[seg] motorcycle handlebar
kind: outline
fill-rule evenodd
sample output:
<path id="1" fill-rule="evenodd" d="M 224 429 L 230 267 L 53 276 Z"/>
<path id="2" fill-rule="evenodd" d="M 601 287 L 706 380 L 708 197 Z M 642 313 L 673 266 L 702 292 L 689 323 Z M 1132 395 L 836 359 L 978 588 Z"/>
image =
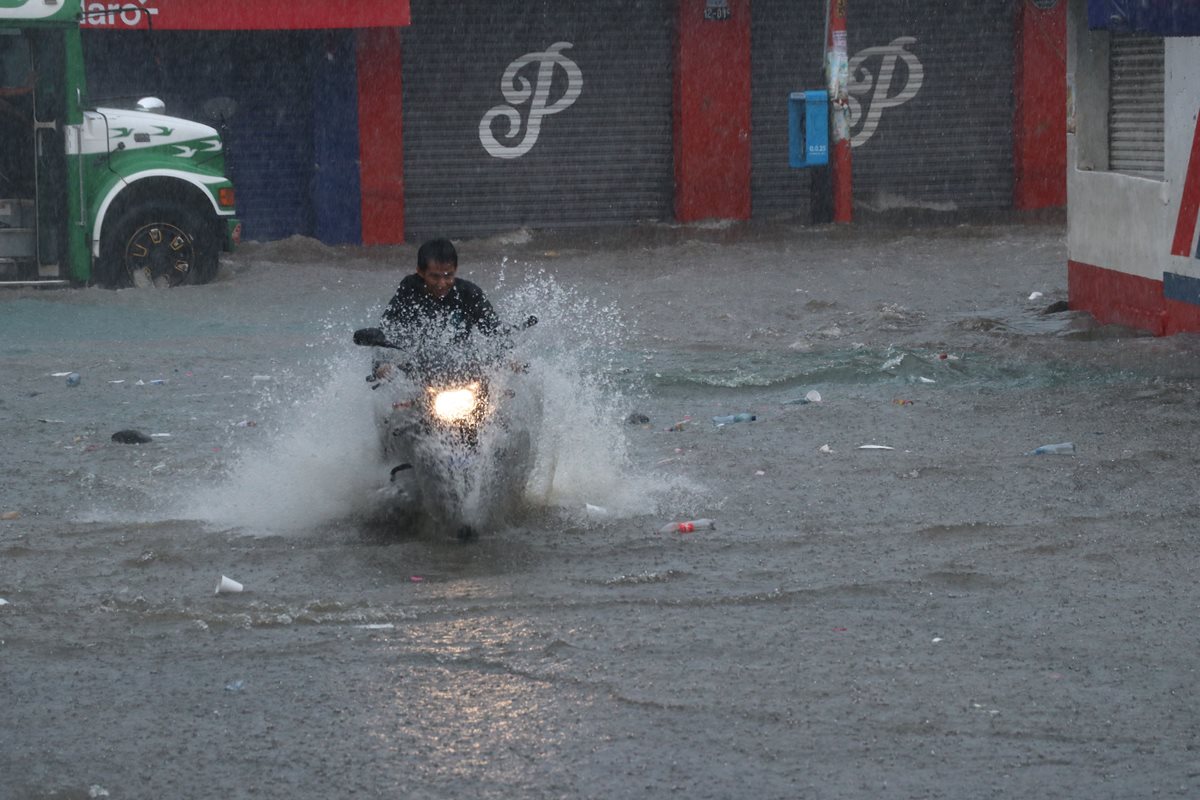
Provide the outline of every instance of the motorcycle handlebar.
<path id="1" fill-rule="evenodd" d="M 388 341 L 382 329 L 376 327 L 366 328 L 356 330 L 353 335 L 354 345 L 384 347 L 389 347 L 395 349 L 400 349 L 398 346 Z"/>
<path id="2" fill-rule="evenodd" d="M 355 330 L 353 334 L 354 345 L 380 347 L 394 349 L 405 349 L 404 347 L 390 341 L 382 329 L 377 327 L 371 327 Z M 538 318 L 534 315 L 529 315 L 523 322 L 507 325 L 499 330 L 503 333 L 508 333 L 526 330 L 538 324 Z"/>
<path id="3" fill-rule="evenodd" d="M 511 324 L 503 328 L 503 332 L 523 331 L 538 324 L 538 318 L 534 315 L 529 315 L 523 322 Z"/>

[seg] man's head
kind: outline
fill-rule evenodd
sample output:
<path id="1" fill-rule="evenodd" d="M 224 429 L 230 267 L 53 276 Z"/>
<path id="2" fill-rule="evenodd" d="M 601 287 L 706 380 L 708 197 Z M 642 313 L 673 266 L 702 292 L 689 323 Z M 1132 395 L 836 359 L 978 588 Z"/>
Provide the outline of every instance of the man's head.
<path id="1" fill-rule="evenodd" d="M 453 244 L 448 239 L 435 239 L 427 241 L 419 248 L 417 258 L 417 274 L 423 279 L 427 292 L 440 299 L 450 292 L 453 285 L 457 269 L 457 253 Z"/>

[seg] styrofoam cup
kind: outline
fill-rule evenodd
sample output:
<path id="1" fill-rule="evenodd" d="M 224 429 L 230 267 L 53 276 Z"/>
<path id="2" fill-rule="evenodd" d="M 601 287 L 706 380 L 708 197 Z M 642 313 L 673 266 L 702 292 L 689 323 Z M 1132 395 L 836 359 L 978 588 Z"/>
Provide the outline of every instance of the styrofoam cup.
<path id="1" fill-rule="evenodd" d="M 243 591 L 243 584 L 228 577 L 222 575 L 215 589 L 215 594 L 228 593 L 238 593 Z"/>

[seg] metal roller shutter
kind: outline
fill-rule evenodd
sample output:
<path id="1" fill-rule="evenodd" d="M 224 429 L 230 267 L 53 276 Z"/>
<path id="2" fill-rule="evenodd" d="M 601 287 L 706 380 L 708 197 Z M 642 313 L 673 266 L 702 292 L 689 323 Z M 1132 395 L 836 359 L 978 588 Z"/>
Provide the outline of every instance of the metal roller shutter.
<path id="1" fill-rule="evenodd" d="M 157 94 L 167 103 L 167 113 L 213 124 L 202 112 L 204 101 L 217 96 L 231 96 L 238 104 L 225 139 L 227 171 L 237 190 L 237 211 L 250 240 L 264 241 L 313 232 L 312 189 L 314 169 L 312 86 L 314 82 L 314 63 L 325 51 L 325 34 L 309 32 L 245 31 L 157 31 L 152 38 L 138 31 L 84 31 L 91 95 L 97 102 L 111 97 L 118 105 L 129 107 L 140 95 Z M 158 69 L 130 69 L 129 64 L 158 64 Z"/>
<path id="2" fill-rule="evenodd" d="M 1164 81 L 1165 59 L 1164 40 L 1160 37 L 1125 34 L 1113 34 L 1110 39 L 1110 85 L 1109 126 L 1110 170 L 1145 177 L 1160 179 L 1164 178 Z"/>
<path id="3" fill-rule="evenodd" d="M 231 75 L 231 93 L 238 103 L 228 142 L 228 171 L 237 191 L 237 211 L 245 226 L 247 239 L 263 241 L 281 239 L 297 233 L 309 235 L 313 232 L 312 191 L 313 179 L 313 60 L 321 56 L 319 33 L 258 31 L 225 34 L 234 37 L 229 51 L 235 67 Z"/>
<path id="4" fill-rule="evenodd" d="M 752 0 L 752 86 L 751 181 L 752 215 L 756 218 L 785 214 L 808 214 L 811 170 L 793 169 L 788 166 L 788 96 L 790 92 L 825 88 L 823 72 L 824 0 Z"/>
<path id="5" fill-rule="evenodd" d="M 942 211 L 1011 208 L 1013 183 L 1013 79 L 1014 3 L 991 0 L 858 0 L 851 4 L 848 31 L 851 79 L 854 191 L 856 203 L 879 208 L 923 208 Z"/>
<path id="6" fill-rule="evenodd" d="M 403 30 L 404 148 L 406 235 L 413 240 L 433 235 L 478 235 L 521 227 L 566 227 L 671 218 L 673 193 L 672 138 L 672 21 L 667 0 L 637 0 L 616 4 L 468 0 L 461 3 L 412 0 L 412 26 Z"/>

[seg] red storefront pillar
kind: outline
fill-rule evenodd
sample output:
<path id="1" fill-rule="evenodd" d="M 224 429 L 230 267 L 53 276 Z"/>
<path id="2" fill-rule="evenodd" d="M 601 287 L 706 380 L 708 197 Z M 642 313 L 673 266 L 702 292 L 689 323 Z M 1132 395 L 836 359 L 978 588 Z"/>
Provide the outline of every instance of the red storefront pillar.
<path id="1" fill-rule="evenodd" d="M 399 244 L 404 242 L 404 180 L 402 134 L 402 66 L 400 32 L 399 28 L 375 28 L 360 31 L 357 50 L 358 114 L 362 228 L 363 244 Z"/>
<path id="2" fill-rule="evenodd" d="M 1018 20 L 1014 97 L 1014 208 L 1021 211 L 1066 206 L 1066 10 L 1068 0 L 1022 0 Z"/>
<path id="3" fill-rule="evenodd" d="M 709 218 L 744 219 L 750 218 L 750 0 L 728 0 L 723 5 L 703 0 L 679 0 L 674 103 L 675 218 L 683 222 Z"/>

